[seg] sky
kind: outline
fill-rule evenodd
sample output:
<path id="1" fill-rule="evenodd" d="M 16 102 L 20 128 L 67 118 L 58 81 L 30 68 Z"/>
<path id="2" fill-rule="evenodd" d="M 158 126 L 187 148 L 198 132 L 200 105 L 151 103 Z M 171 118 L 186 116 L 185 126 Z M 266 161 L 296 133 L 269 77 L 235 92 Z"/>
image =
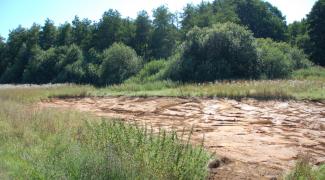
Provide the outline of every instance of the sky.
<path id="1" fill-rule="evenodd" d="M 116 9 L 121 13 L 123 17 L 128 17 L 135 18 L 139 10 L 146 10 L 150 15 L 153 9 L 161 5 L 167 5 L 172 12 L 181 11 L 186 4 L 189 3 L 198 4 L 203 0 L 0 0 L 0 35 L 5 38 L 7 38 L 9 31 L 21 25 L 24 27 L 30 27 L 35 22 L 42 25 L 47 17 L 54 21 L 57 26 L 67 21 L 71 22 L 77 14 L 81 18 L 87 18 L 93 21 L 98 21 L 101 17 L 103 13 L 109 9 Z M 287 22 L 290 23 L 296 20 L 300 20 L 308 14 L 316 0 L 266 0 L 280 9 L 287 18 Z"/>

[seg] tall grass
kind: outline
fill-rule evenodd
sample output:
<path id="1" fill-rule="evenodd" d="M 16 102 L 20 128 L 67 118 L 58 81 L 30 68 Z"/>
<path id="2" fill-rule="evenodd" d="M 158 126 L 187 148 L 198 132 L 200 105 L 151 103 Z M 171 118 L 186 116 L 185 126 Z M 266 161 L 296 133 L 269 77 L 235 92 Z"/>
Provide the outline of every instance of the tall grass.
<path id="1" fill-rule="evenodd" d="M 95 88 L 91 86 L 86 86 L 74 85 L 64 84 L 66 85 L 55 86 L 57 85 L 47 86 L 32 87 L 26 86 L 22 86 L 12 87 L 0 89 L 0 96 L 1 100 L 8 100 L 16 102 L 25 103 L 31 103 L 35 102 L 52 97 L 80 97 L 89 96 L 88 92 L 92 92 Z"/>
<path id="2" fill-rule="evenodd" d="M 108 96 L 115 95 L 138 96 L 160 96 L 183 97 L 217 97 L 238 99 L 243 98 L 270 99 L 294 99 L 321 100 L 325 99 L 325 80 L 260 80 L 258 81 L 227 81 L 211 83 L 195 84 L 182 84 L 170 81 L 159 81 L 143 83 L 127 83 L 94 90 L 89 93 L 94 96 Z"/>
<path id="3" fill-rule="evenodd" d="M 166 80 L 162 80 L 162 75 L 164 72 L 164 68 L 169 65 L 163 60 L 149 62 L 139 73 L 122 84 L 110 86 L 92 91 L 90 94 L 96 96 L 124 95 L 131 96 L 155 96 L 200 97 L 218 97 L 239 99 L 242 98 L 270 99 L 294 99 L 321 100 L 325 100 L 325 68 L 315 66 L 292 72 L 291 79 L 277 80 L 263 80 L 223 81 L 211 83 L 193 84 L 189 83 L 185 84 Z"/>
<path id="4" fill-rule="evenodd" d="M 148 128 L 143 128 L 109 119 L 104 119 L 86 114 L 72 111 L 61 111 L 53 109 L 40 109 L 30 106 L 30 102 L 53 95 L 79 95 L 81 87 L 68 87 L 75 90 L 67 91 L 60 89 L 26 89 L 12 90 L 10 94 L 8 89 L 0 91 L 0 179 L 7 179 L 205 179 L 208 173 L 206 166 L 210 155 L 200 147 L 195 147 L 184 141 L 175 134 L 162 131 L 158 134 L 153 132 Z"/>
<path id="5" fill-rule="evenodd" d="M 287 174 L 284 178 L 284 180 L 324 180 L 325 178 L 325 164 L 322 165 L 318 167 L 314 167 L 310 165 L 310 161 L 308 157 L 306 156 L 304 157 L 302 157 L 297 161 L 295 166 L 291 172 Z"/>
<path id="6" fill-rule="evenodd" d="M 325 68 L 318 66 L 314 66 L 312 67 L 295 71 L 292 74 L 292 78 L 295 79 L 315 80 L 324 80 L 325 78 Z"/>

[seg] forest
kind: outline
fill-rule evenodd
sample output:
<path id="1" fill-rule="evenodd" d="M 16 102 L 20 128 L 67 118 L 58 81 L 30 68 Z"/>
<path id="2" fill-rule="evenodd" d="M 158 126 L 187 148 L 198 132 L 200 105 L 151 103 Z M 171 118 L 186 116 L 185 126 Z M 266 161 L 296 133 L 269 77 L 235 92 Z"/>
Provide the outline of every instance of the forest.
<path id="1" fill-rule="evenodd" d="M 161 80 L 172 80 L 180 82 L 210 82 L 228 79 L 278 79 L 290 77 L 295 70 L 307 68 L 314 66 L 325 66 L 325 41 L 324 37 L 325 29 L 325 0 L 318 0 L 312 10 L 305 19 L 288 25 L 285 17 L 279 9 L 267 2 L 260 0 L 215 0 L 211 2 L 203 2 L 197 5 L 190 4 L 186 5 L 181 13 L 173 13 L 165 6 L 161 6 L 153 10 L 152 19 L 146 11 L 140 11 L 135 19 L 125 18 L 116 10 L 110 9 L 103 13 L 102 18 L 97 22 L 93 22 L 88 19 L 81 19 L 76 16 L 73 21 L 56 26 L 52 20 L 47 19 L 43 25 L 33 24 L 29 29 L 20 26 L 10 31 L 7 40 L 0 38 L 0 83 L 32 83 L 36 84 L 53 83 L 67 83 L 90 84 L 102 86 L 121 83 L 125 81 L 147 82 Z"/>

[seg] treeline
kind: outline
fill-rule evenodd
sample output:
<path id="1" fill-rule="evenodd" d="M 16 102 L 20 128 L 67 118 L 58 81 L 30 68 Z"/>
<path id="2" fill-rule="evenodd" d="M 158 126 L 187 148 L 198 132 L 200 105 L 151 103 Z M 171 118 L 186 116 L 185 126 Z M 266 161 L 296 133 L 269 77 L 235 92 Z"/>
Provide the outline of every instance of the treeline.
<path id="1" fill-rule="evenodd" d="M 219 79 L 268 78 L 280 78 L 288 76 L 293 70 L 312 65 L 307 59 L 311 59 L 315 64 L 324 65 L 324 35 L 325 0 L 318 0 L 309 16 L 300 22 L 296 22 L 287 26 L 285 18 L 279 10 L 267 2 L 260 0 L 216 0 L 212 2 L 203 2 L 197 5 L 188 4 L 180 14 L 174 14 L 165 6 L 161 6 L 154 10 L 152 20 L 146 11 L 139 12 L 136 19 L 122 18 L 120 13 L 114 9 L 106 11 L 98 23 L 76 17 L 71 24 L 67 22 L 57 27 L 48 18 L 43 26 L 36 24 L 27 29 L 20 26 L 10 32 L 7 42 L 0 38 L 0 83 L 48 83 L 65 82 L 88 83 L 102 85 L 121 83 L 132 76 L 139 77 L 145 74 L 152 79 L 169 79 L 181 81 L 213 81 Z"/>

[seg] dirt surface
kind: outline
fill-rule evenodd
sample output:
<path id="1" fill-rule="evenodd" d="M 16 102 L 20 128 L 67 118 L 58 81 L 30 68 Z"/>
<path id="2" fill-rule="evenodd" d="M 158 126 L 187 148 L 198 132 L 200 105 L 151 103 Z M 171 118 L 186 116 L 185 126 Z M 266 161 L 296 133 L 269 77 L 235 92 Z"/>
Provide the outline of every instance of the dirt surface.
<path id="1" fill-rule="evenodd" d="M 148 98 L 114 97 L 108 97 L 106 98 L 57 99 L 53 99 L 49 101 L 40 103 L 42 107 L 48 107 L 71 108 L 83 111 L 91 112 L 99 116 L 121 118 L 127 121 L 134 121 L 149 124 L 156 128 L 163 128 L 170 130 L 182 131 L 185 127 L 187 130 L 194 126 L 193 143 L 201 143 L 204 135 L 204 145 L 209 151 L 214 152 L 221 157 L 227 157 L 229 160 L 222 166 L 216 169 L 212 170 L 213 178 L 218 179 L 268 179 L 281 176 L 283 172 L 292 167 L 299 154 L 304 153 L 308 153 L 312 158 L 314 164 L 319 164 L 325 162 L 325 104 L 320 102 L 272 101 L 260 101 L 249 99 L 239 101 L 224 99 L 200 99 L 160 98 L 152 97 Z"/>

